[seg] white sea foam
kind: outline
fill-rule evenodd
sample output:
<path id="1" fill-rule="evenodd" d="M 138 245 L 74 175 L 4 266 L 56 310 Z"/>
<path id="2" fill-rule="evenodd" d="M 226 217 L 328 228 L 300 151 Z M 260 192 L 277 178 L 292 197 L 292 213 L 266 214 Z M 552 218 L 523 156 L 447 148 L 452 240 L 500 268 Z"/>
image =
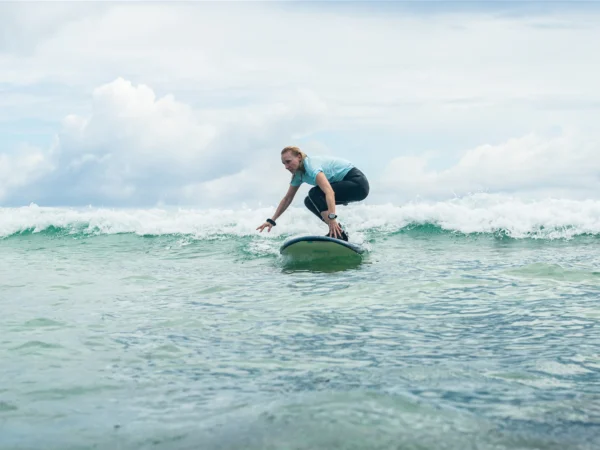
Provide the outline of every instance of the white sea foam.
<path id="1" fill-rule="evenodd" d="M 551 199 L 532 201 L 497 195 L 479 194 L 443 202 L 413 202 L 401 205 L 374 205 L 362 204 L 337 207 L 341 220 L 355 236 L 363 236 L 368 231 L 395 232 L 417 225 L 431 225 L 450 232 L 468 233 L 492 233 L 501 232 L 514 238 L 564 239 L 584 234 L 600 235 L 600 201 L 591 200 L 585 201 Z M 61 208 L 40 207 L 34 204 L 27 207 L 15 208 L 0 208 L 0 238 L 27 231 L 40 232 L 52 227 L 59 228 L 68 233 L 101 234 L 130 233 L 145 235 L 183 234 L 202 239 L 220 238 L 225 235 L 246 236 L 260 236 L 267 239 L 300 234 L 325 234 L 328 228 L 303 207 L 297 206 L 288 209 L 270 233 L 257 234 L 256 227 L 273 214 L 274 208 L 230 210 L 210 210 L 163 208 L 147 209 Z"/>

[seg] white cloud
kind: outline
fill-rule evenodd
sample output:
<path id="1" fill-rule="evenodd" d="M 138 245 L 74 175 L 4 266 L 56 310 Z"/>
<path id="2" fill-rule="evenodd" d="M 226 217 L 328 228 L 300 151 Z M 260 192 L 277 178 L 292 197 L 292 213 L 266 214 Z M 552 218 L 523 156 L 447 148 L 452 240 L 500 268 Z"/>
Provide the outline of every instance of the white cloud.
<path id="1" fill-rule="evenodd" d="M 157 99 L 152 89 L 145 85 L 133 86 L 130 82 L 120 78 L 95 90 L 93 96 L 93 110 L 91 118 L 69 116 L 65 122 L 65 128 L 61 136 L 61 150 L 63 157 L 72 158 L 71 164 L 79 164 L 79 160 L 91 154 L 99 158 L 107 155 L 115 165 L 112 170 L 129 172 L 135 168 L 142 170 L 160 167 L 160 171 L 179 170 L 211 156 L 209 144 L 217 137 L 217 130 L 214 125 L 202 123 L 191 108 L 169 96 Z"/>
<path id="2" fill-rule="evenodd" d="M 0 2 L 0 51 L 30 55 L 38 44 L 58 33 L 69 23 L 76 22 L 89 15 L 99 13 L 105 9 L 107 5 L 87 3 L 70 2 L 66 3 L 48 2 L 36 2 L 32 4 L 28 2 Z"/>
<path id="3" fill-rule="evenodd" d="M 582 195 L 586 185 L 596 183 L 592 172 L 597 166 L 591 152 L 599 138 L 598 126 L 600 60 L 595 57 L 600 36 L 598 14 L 565 10 L 543 16 L 505 16 L 484 12 L 414 14 L 385 2 L 375 7 L 353 4 L 305 4 L 208 2 L 160 3 L 108 3 L 87 4 L 0 3 L 0 122 L 42 120 L 48 123 L 64 122 L 56 148 L 28 152 L 41 154 L 44 160 L 0 183 L 5 198 L 14 202 L 132 204 L 194 202 L 223 203 L 243 199 L 278 201 L 281 187 L 268 186 L 259 175 L 283 146 L 322 130 L 332 153 L 345 157 L 356 139 L 352 160 L 372 175 L 372 201 L 392 194 L 395 200 L 416 195 L 440 196 L 472 190 L 521 190 L 532 192 L 551 187 L 565 195 Z M 23 165 L 25 153 L 1 155 L 5 174 Z M 576 126 L 580 133 L 548 138 L 530 131 Z M 456 150 L 477 146 L 452 167 L 441 167 L 457 160 Z M 429 156 L 408 156 L 425 147 L 437 149 Z M 392 163 L 380 180 L 377 173 L 392 159 Z"/>
<path id="4" fill-rule="evenodd" d="M 174 92 L 178 89 L 234 95 L 269 96 L 281 89 L 307 87 L 334 106 L 334 112 L 346 125 L 350 119 L 391 121 L 411 118 L 417 106 L 425 107 L 436 122 L 452 108 L 453 114 L 465 110 L 456 101 L 472 100 L 478 108 L 515 102 L 561 101 L 599 99 L 595 88 L 600 62 L 590 56 L 595 54 L 600 30 L 593 16 L 569 14 L 545 20 L 552 26 L 542 27 L 533 19 L 470 13 L 432 15 L 413 15 L 391 10 L 389 14 L 354 12 L 352 5 L 318 6 L 259 4 L 201 2 L 172 4 L 110 4 L 99 10 L 88 8 L 86 15 L 75 15 L 40 41 L 32 58 L 12 58 L 2 65 L 5 79 L 17 82 L 50 79 L 68 84 L 97 83 L 120 76 L 149 84 L 159 91 Z"/>
<path id="5" fill-rule="evenodd" d="M 499 145 L 483 145 L 465 152 L 456 164 L 444 170 L 433 170 L 427 166 L 433 157 L 398 157 L 391 161 L 382 177 L 381 193 L 386 192 L 396 198 L 412 198 L 419 196 L 430 198 L 444 198 L 478 192 L 501 192 L 518 193 L 524 196 L 561 196 L 566 195 L 582 198 L 597 198 L 600 186 L 600 142 L 587 138 L 579 133 L 571 130 L 556 136 L 544 136 L 537 134 L 531 134 L 518 138 L 511 139 Z"/>
<path id="6" fill-rule="evenodd" d="M 33 189 L 40 198 L 35 200 L 64 204 L 97 202 L 123 204 L 154 204 L 158 202 L 176 203 L 189 200 L 196 204 L 206 204 L 218 188 L 236 194 L 238 188 L 227 187 L 227 177 L 238 174 L 235 178 L 245 182 L 246 167 L 253 167 L 267 156 L 273 161 L 278 161 L 280 148 L 295 136 L 316 129 L 326 117 L 327 109 L 323 102 L 310 91 L 299 91 L 277 103 L 266 104 L 256 107 L 206 111 L 194 109 L 168 95 L 158 98 L 150 87 L 143 85 L 134 86 L 130 81 L 120 78 L 94 90 L 90 117 L 66 116 L 56 145 L 45 154 L 39 151 L 13 158 L 4 155 L 3 169 L 7 172 L 26 165 L 31 168 L 18 177 L 8 178 L 2 186 L 6 196 L 11 187 L 22 186 L 45 175 Z M 265 174 L 257 170 L 250 181 L 256 181 Z M 207 196 L 197 195 L 199 182 Z M 262 192 L 259 184 L 257 196 Z"/>
<path id="7" fill-rule="evenodd" d="M 48 154 L 37 148 L 26 145 L 22 145 L 17 151 L 11 154 L 5 153 L 0 153 L 0 201 L 4 201 L 13 191 L 29 185 L 35 182 L 45 174 L 52 170 L 52 162 L 48 159 Z"/>
<path id="8" fill-rule="evenodd" d="M 270 206 L 281 199 L 286 192 L 290 179 L 289 172 L 285 171 L 279 159 L 278 151 L 273 151 L 270 156 L 254 162 L 249 166 L 234 174 L 198 183 L 192 183 L 183 187 L 179 194 L 184 204 L 194 204 L 201 200 L 204 205 L 212 207 L 221 207 L 225 208 L 247 204 L 255 206 L 264 202 Z"/>

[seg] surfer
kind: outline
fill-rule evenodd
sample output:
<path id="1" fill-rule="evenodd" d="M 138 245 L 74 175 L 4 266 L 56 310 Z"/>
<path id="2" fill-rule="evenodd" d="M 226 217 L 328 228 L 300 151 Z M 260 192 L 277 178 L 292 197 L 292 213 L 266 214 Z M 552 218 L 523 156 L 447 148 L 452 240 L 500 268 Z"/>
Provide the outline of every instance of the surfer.
<path id="1" fill-rule="evenodd" d="M 286 170 L 292 173 L 290 185 L 286 194 L 279 204 L 274 215 L 257 228 L 261 233 L 266 227 L 270 233 L 272 227 L 276 225 L 276 220 L 288 208 L 302 183 L 304 182 L 315 187 L 310 189 L 304 203 L 309 210 L 329 226 L 328 236 L 348 241 L 348 234 L 337 220 L 336 205 L 364 200 L 368 196 L 369 190 L 369 184 L 365 175 L 351 163 L 344 159 L 325 156 L 319 156 L 309 157 L 296 146 L 287 146 L 281 152 L 281 160 Z"/>

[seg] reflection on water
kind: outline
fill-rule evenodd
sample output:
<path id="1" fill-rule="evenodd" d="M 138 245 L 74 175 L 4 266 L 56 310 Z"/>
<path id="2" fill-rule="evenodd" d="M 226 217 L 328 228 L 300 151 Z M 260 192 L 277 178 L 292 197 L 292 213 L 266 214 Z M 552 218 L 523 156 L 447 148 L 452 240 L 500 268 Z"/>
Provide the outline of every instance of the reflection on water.
<path id="1" fill-rule="evenodd" d="M 301 258 L 297 257 L 290 257 L 282 256 L 278 262 L 282 268 L 282 273 L 305 272 L 331 273 L 357 269 L 365 262 L 366 257 L 358 254 L 340 257 Z"/>

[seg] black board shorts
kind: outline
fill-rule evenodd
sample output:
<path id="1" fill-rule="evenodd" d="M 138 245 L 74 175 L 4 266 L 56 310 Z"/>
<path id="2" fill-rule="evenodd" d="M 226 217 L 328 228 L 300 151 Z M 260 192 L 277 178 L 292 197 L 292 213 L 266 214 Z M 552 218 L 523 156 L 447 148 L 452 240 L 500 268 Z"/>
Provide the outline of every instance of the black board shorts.
<path id="1" fill-rule="evenodd" d="M 352 168 L 341 181 L 335 182 L 331 182 L 330 184 L 335 194 L 335 199 L 336 205 L 365 200 L 369 193 L 369 183 L 365 175 L 358 168 Z M 308 194 L 304 202 L 306 207 L 318 217 L 321 218 L 321 212 L 328 210 L 325 194 L 318 185 L 309 190 Z"/>

